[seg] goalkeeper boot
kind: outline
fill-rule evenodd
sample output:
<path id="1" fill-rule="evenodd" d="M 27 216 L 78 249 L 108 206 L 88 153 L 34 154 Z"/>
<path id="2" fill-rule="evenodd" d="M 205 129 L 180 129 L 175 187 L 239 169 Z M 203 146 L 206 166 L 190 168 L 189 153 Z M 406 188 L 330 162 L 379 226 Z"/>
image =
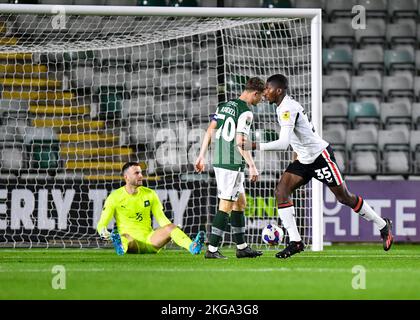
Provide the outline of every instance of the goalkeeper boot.
<path id="1" fill-rule="evenodd" d="M 200 231 L 196 236 L 194 240 L 190 245 L 189 250 L 191 254 L 196 255 L 201 253 L 202 248 L 204 244 L 205 238 L 205 233 L 202 231 Z"/>
<path id="2" fill-rule="evenodd" d="M 247 246 L 246 248 L 242 249 L 237 249 L 236 252 L 236 257 L 239 258 L 254 258 L 262 255 L 263 253 L 262 251 L 258 251 L 251 248 L 252 247 Z"/>
<path id="3" fill-rule="evenodd" d="M 208 249 L 205 254 L 205 258 L 208 259 L 227 259 L 227 257 L 222 255 L 219 251 L 214 252 L 210 252 Z"/>
<path id="4" fill-rule="evenodd" d="M 291 241 L 289 245 L 283 250 L 279 252 L 275 255 L 277 258 L 281 258 L 285 259 L 293 255 L 302 251 L 304 251 L 304 243 L 301 241 L 297 242 L 293 241 Z"/>
<path id="5" fill-rule="evenodd" d="M 124 250 L 120 235 L 119 234 L 116 228 L 111 233 L 111 240 L 116 251 L 117 255 L 122 255 L 124 254 Z"/>
<path id="6" fill-rule="evenodd" d="M 380 230 L 381 237 L 383 240 L 383 247 L 385 251 L 388 251 L 391 247 L 393 242 L 392 227 L 392 222 L 390 219 L 386 218 L 384 218 L 384 219 L 386 223 L 385 227 Z"/>

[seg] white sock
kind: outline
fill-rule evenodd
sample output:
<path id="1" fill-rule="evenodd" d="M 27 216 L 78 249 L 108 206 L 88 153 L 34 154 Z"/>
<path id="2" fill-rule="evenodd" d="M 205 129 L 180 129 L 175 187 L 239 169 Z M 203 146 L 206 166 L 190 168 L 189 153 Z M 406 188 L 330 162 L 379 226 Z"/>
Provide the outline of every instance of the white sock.
<path id="1" fill-rule="evenodd" d="M 386 224 L 385 220 L 378 215 L 369 205 L 366 201 L 362 199 L 363 203 L 360 209 L 357 213 L 363 218 L 368 221 L 373 221 L 374 223 L 379 229 L 380 230 L 386 226 Z"/>
<path id="2" fill-rule="evenodd" d="M 237 244 L 237 249 L 241 250 L 246 248 L 248 246 L 246 242 L 238 245 Z"/>
<path id="3" fill-rule="evenodd" d="M 208 248 L 209 251 L 213 253 L 218 251 L 218 247 L 215 247 L 211 245 L 209 245 Z"/>
<path id="4" fill-rule="evenodd" d="M 278 211 L 279 217 L 281 218 L 283 226 L 285 227 L 288 232 L 290 240 L 291 241 L 293 241 L 298 242 L 302 240 L 297 228 L 295 219 L 294 214 L 295 213 L 294 206 L 290 206 L 290 207 L 283 208 L 279 208 Z"/>

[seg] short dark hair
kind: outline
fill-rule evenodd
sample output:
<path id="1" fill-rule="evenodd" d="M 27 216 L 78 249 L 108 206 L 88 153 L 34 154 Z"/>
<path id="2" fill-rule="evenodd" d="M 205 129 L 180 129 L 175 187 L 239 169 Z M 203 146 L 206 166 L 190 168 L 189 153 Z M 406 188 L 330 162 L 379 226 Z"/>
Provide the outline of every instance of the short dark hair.
<path id="1" fill-rule="evenodd" d="M 251 77 L 247 82 L 244 90 L 251 91 L 263 92 L 265 87 L 265 84 L 263 80 L 257 77 Z"/>
<path id="2" fill-rule="evenodd" d="M 268 83 L 275 84 L 273 85 L 277 88 L 280 88 L 286 90 L 288 89 L 288 81 L 287 77 L 281 74 L 276 74 L 271 76 L 267 79 L 267 83 Z"/>
<path id="3" fill-rule="evenodd" d="M 123 165 L 122 170 L 122 175 L 124 175 L 128 169 L 132 166 L 139 166 L 141 165 L 137 162 L 136 162 L 130 161 L 132 162 L 128 162 Z"/>

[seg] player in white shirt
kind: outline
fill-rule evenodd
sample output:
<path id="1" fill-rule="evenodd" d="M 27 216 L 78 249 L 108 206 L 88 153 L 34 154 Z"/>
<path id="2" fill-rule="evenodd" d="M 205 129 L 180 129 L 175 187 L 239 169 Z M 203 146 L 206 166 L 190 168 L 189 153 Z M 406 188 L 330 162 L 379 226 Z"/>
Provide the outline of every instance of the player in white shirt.
<path id="1" fill-rule="evenodd" d="M 382 218 L 360 197 L 349 192 L 338 167 L 331 146 L 316 133 L 306 114 L 304 109 L 300 104 L 287 94 L 288 80 L 284 75 L 276 74 L 267 79 L 264 95 L 266 100 L 271 103 L 276 103 L 278 121 L 281 127 L 279 139 L 275 141 L 261 144 L 256 143 L 252 144 L 253 149 L 267 150 L 286 150 L 290 144 L 297 155 L 297 159 L 290 164 L 282 175 L 275 191 L 278 207 L 278 213 L 282 221 L 283 226 L 287 229 L 290 239 L 290 244 L 282 251 L 275 255 L 279 258 L 287 258 L 294 254 L 304 250 L 304 244 L 296 226 L 294 205 L 291 199 L 291 194 L 298 188 L 306 184 L 313 178 L 318 180 L 327 185 L 339 202 L 350 207 L 363 218 L 374 223 L 380 231 L 383 242 L 383 247 L 386 252 L 390 249 L 393 241 L 392 230 L 392 222 L 386 218 Z"/>

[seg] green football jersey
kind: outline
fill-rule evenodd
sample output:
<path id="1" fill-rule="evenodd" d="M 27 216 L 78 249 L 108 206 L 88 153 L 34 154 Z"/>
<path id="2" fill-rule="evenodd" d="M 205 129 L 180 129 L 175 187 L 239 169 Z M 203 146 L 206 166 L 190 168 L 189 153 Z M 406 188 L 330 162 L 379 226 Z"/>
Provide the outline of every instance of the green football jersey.
<path id="1" fill-rule="evenodd" d="M 121 235 L 126 233 L 135 239 L 144 242 L 148 235 L 153 231 L 152 226 L 151 213 L 155 217 L 159 225 L 163 226 L 171 223 L 164 213 L 162 205 L 156 192 L 149 188 L 141 186 L 137 188 L 137 194 L 129 194 L 123 186 L 113 191 L 106 199 L 100 219 L 97 226 L 98 233 L 105 228 L 114 216 L 118 231 Z"/>
<path id="2" fill-rule="evenodd" d="M 215 119 L 217 123 L 215 138 L 215 145 L 213 162 L 213 166 L 230 170 L 239 171 L 243 171 L 245 167 L 245 161 L 240 153 L 236 144 L 236 134 L 242 134 L 249 136 L 251 126 L 253 118 L 253 114 L 245 101 L 239 99 L 235 99 L 219 104 L 216 110 Z"/>

